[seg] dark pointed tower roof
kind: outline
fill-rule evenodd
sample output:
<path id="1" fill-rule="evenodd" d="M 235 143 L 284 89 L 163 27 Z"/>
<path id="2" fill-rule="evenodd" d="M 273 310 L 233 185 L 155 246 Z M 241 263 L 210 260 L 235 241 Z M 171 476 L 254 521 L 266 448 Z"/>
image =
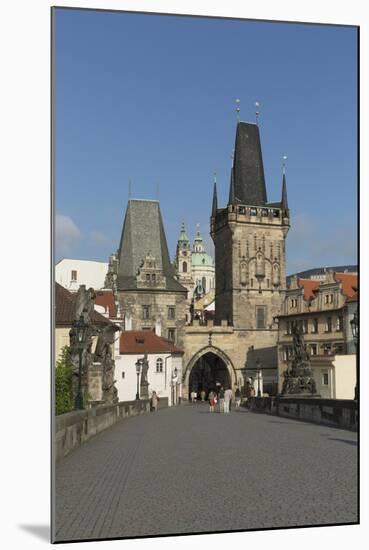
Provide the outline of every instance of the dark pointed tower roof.
<path id="1" fill-rule="evenodd" d="M 281 206 L 284 210 L 288 210 L 287 188 L 286 183 L 286 177 L 285 172 L 283 172 L 282 185 L 282 193 Z"/>
<path id="2" fill-rule="evenodd" d="M 234 179 L 234 171 L 232 166 L 231 170 L 230 183 L 229 197 L 228 204 L 233 204 L 236 202 L 235 199 Z"/>
<path id="3" fill-rule="evenodd" d="M 260 138 L 259 129 L 256 123 L 242 122 L 238 122 L 237 126 L 235 146 L 235 151 L 233 167 L 233 179 L 231 176 L 231 187 L 233 182 L 234 187 L 232 203 L 237 202 L 237 203 L 262 206 L 267 203 L 267 196 L 265 183 Z"/>
<path id="4" fill-rule="evenodd" d="M 175 291 L 181 291 L 186 290 L 174 278 L 174 270 L 170 260 L 159 203 L 157 200 L 145 200 L 129 199 L 126 211 L 118 254 L 119 263 L 117 281 L 117 288 L 120 290 L 132 290 L 138 287 L 136 280 L 137 272 L 143 260 L 149 253 L 155 257 L 157 267 L 163 271 L 163 274 L 166 278 L 166 290 Z"/>
<path id="5" fill-rule="evenodd" d="M 215 217 L 216 215 L 217 210 L 218 206 L 217 197 L 216 178 L 215 176 L 214 181 L 213 195 L 212 208 L 212 217 Z"/>

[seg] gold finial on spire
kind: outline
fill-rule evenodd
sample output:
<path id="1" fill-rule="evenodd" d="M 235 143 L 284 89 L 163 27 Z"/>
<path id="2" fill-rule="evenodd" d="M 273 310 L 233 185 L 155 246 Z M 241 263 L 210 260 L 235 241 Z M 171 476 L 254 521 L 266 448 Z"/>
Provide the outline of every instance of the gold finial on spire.
<path id="1" fill-rule="evenodd" d="M 258 123 L 258 122 L 260 111 L 259 112 L 260 103 L 261 102 L 257 101 L 255 103 L 256 112 L 255 110 L 256 122 L 257 125 Z"/>
<path id="2" fill-rule="evenodd" d="M 236 102 L 236 106 L 237 120 L 239 123 L 240 119 L 240 99 L 237 98 L 235 101 Z"/>
<path id="3" fill-rule="evenodd" d="M 283 157 L 283 175 L 285 175 L 286 171 L 286 163 L 287 157 L 285 154 Z"/>

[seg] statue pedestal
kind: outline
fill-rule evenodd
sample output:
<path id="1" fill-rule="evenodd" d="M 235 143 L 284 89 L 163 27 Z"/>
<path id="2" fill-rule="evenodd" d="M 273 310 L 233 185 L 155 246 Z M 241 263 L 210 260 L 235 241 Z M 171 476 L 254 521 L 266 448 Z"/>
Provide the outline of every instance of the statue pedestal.
<path id="1" fill-rule="evenodd" d="M 143 399 L 149 399 L 149 389 L 148 391 L 149 384 L 148 382 L 144 382 L 141 384 L 140 391 L 140 398 Z"/>

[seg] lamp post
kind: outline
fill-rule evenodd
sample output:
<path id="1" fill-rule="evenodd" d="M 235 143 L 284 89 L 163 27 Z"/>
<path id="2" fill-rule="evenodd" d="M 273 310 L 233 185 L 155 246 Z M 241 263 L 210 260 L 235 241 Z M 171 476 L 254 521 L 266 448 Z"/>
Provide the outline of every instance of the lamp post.
<path id="1" fill-rule="evenodd" d="M 178 371 L 176 367 L 172 373 L 172 405 L 176 405 L 175 390 L 175 386 L 177 381 Z"/>
<path id="2" fill-rule="evenodd" d="M 84 409 L 82 390 L 82 357 L 83 351 L 86 341 L 87 332 L 88 326 L 84 319 L 83 314 L 81 314 L 80 318 L 73 322 L 73 328 L 75 332 L 76 336 L 79 354 L 78 384 L 76 396 L 75 401 L 75 409 Z"/>
<path id="3" fill-rule="evenodd" d="M 136 396 L 136 400 L 138 400 L 140 399 L 139 394 L 139 377 L 141 369 L 142 363 L 142 359 L 138 359 L 135 365 L 136 365 L 137 383 L 137 389 Z"/>
<path id="4" fill-rule="evenodd" d="M 260 382 L 260 377 L 261 371 L 260 373 L 261 363 L 259 359 L 256 360 L 257 370 L 257 396 L 260 397 L 261 397 Z"/>
<path id="5" fill-rule="evenodd" d="M 357 312 L 356 310 L 353 317 L 350 321 L 353 338 L 354 339 L 356 360 L 356 382 L 355 389 L 354 400 L 358 400 L 358 382 L 359 372 L 357 356 L 357 345 L 359 332 L 358 317 Z"/>

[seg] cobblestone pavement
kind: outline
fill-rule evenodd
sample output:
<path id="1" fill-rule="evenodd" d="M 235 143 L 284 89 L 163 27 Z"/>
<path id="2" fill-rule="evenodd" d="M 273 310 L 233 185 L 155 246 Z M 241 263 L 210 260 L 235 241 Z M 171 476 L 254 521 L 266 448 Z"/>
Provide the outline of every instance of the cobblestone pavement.
<path id="1" fill-rule="evenodd" d="M 357 436 L 353 432 L 240 410 L 228 414 L 209 414 L 207 406 L 186 404 L 179 407 L 122 420 L 73 452 L 56 466 L 56 541 L 169 534 L 191 533 L 274 527 L 357 522 Z"/>

